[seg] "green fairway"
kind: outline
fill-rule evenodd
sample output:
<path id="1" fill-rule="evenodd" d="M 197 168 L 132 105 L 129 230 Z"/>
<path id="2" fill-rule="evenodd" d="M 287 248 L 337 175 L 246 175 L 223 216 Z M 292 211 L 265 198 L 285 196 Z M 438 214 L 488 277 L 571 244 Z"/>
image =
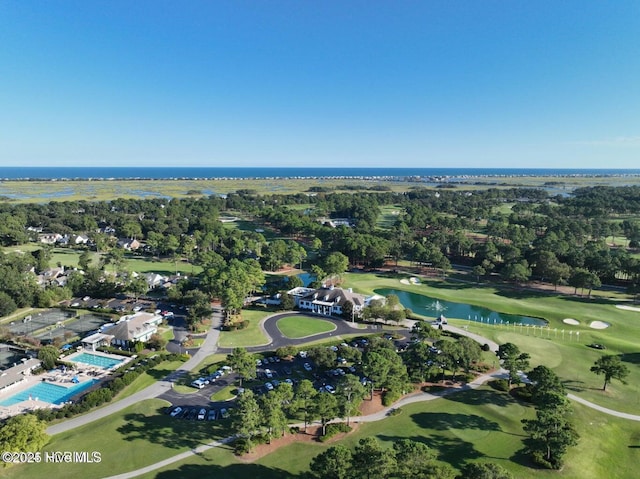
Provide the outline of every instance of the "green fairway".
<path id="1" fill-rule="evenodd" d="M 254 310 L 242 310 L 242 319 L 248 321 L 248 326 L 244 329 L 232 331 L 222 331 L 218 343 L 220 347 L 242 347 L 263 345 L 268 343 L 267 337 L 259 326 L 260 321 L 272 314 L 267 312 Z"/>
<path id="2" fill-rule="evenodd" d="M 377 221 L 377 226 L 384 229 L 390 229 L 395 224 L 399 217 L 403 212 L 402 206 L 398 204 L 393 205 L 388 205 L 380 207 L 380 214 Z"/>
<path id="3" fill-rule="evenodd" d="M 277 327 L 284 336 L 292 339 L 303 338 L 322 333 L 329 332 L 336 329 L 336 326 L 330 322 L 319 319 L 302 316 L 289 316 L 278 320 Z"/>
<path id="4" fill-rule="evenodd" d="M 87 452 L 97 451 L 101 454 L 101 463 L 58 463 L 44 462 L 8 468 L 0 470 L 0 476 L 14 479 L 29 478 L 66 479 L 70 477 L 80 477 L 84 479 L 99 479 L 148 465 L 229 434 L 219 422 L 212 423 L 205 421 L 185 421 L 172 418 L 165 414 L 165 409 L 169 404 L 165 401 L 153 399 L 141 402 L 124 410 L 67 432 L 54 436 L 42 452 L 58 451 Z"/>

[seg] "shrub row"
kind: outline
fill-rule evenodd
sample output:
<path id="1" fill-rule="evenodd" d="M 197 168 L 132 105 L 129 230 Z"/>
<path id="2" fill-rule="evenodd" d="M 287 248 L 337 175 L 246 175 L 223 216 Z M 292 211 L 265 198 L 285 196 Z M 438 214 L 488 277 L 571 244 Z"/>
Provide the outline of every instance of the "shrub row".
<path id="1" fill-rule="evenodd" d="M 353 429 L 345 423 L 339 422 L 341 423 L 329 423 L 326 427 L 326 433 L 324 436 L 320 436 L 319 439 L 320 442 L 325 442 L 334 436 L 340 433 L 348 433 Z"/>

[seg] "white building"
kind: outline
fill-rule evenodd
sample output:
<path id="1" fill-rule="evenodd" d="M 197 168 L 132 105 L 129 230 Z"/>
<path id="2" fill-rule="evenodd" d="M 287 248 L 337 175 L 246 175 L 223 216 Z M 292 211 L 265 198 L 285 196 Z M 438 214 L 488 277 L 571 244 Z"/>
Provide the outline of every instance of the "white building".
<path id="1" fill-rule="evenodd" d="M 341 316 L 343 313 L 343 305 L 348 301 L 353 304 L 353 314 L 358 317 L 367 303 L 367 298 L 363 295 L 354 292 L 350 289 L 334 288 L 334 287 L 315 289 L 299 287 L 289 291 L 288 294 L 292 296 L 297 307 L 301 310 L 310 311 L 313 313 L 325 316 Z"/>

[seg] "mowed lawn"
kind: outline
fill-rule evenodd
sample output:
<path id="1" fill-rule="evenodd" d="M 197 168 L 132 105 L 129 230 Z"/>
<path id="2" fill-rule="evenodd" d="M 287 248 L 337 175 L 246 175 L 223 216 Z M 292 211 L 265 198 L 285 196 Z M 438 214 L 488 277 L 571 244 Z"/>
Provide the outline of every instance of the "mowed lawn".
<path id="1" fill-rule="evenodd" d="M 218 345 L 225 348 L 236 347 L 243 347 L 264 345 L 269 342 L 267 337 L 259 325 L 262 320 L 274 313 L 255 310 L 242 310 L 242 320 L 248 321 L 248 326 L 243 329 L 232 331 L 222 331 L 220 335 Z"/>
<path id="2" fill-rule="evenodd" d="M 45 462 L 0 469 L 0 477 L 19 479 L 45 478 L 50 479 L 66 479 L 73 477 L 88 479 L 99 479 L 148 465 L 230 434 L 220 422 L 198 421 L 185 421 L 172 418 L 165 414 L 165 409 L 170 403 L 157 399 L 151 399 L 139 403 L 126 409 L 65 433 L 53 436 L 42 452 L 60 451 L 83 452 L 100 452 L 102 462 L 89 464 L 79 463 L 57 463 Z"/>
<path id="3" fill-rule="evenodd" d="M 324 320 L 302 316 L 288 316 L 278 320 L 277 326 L 280 331 L 285 337 L 293 339 L 309 337 L 318 334 L 329 332 L 335 330 L 336 326 L 330 322 Z"/>

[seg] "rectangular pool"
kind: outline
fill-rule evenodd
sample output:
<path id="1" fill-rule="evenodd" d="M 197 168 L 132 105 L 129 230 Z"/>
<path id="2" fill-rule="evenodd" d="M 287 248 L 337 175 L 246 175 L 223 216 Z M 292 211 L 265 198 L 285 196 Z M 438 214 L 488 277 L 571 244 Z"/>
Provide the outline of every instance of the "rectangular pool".
<path id="1" fill-rule="evenodd" d="M 82 363 L 102 368 L 103 369 L 110 369 L 114 367 L 123 363 L 125 359 L 117 359 L 94 354 L 84 352 L 79 355 L 69 359 L 69 361 Z"/>
<path id="2" fill-rule="evenodd" d="M 72 397 L 95 384 L 98 380 L 91 380 L 68 387 L 58 385 L 46 382 L 39 383 L 0 402 L 0 406 L 8 407 L 27 400 L 38 400 L 53 404 L 59 405 L 67 401 Z"/>

